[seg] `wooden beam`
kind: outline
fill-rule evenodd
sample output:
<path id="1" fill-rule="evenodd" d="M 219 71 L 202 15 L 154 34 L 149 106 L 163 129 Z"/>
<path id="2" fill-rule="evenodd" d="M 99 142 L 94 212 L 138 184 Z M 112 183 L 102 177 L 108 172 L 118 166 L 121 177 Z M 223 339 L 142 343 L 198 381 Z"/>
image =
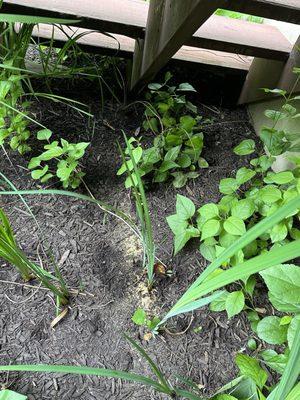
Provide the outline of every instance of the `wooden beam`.
<path id="1" fill-rule="evenodd" d="M 252 15 L 282 21 L 298 24 L 300 24 L 300 0 L 221 0 L 219 7 Z"/>
<path id="2" fill-rule="evenodd" d="M 119 56 L 131 58 L 135 50 L 135 58 L 142 51 L 143 41 L 141 38 L 138 42 L 131 38 L 121 35 L 116 34 L 111 37 L 101 33 L 74 27 L 65 27 L 63 33 L 58 27 L 54 27 L 54 34 L 55 44 L 59 47 L 65 43 L 69 36 L 85 33 L 77 42 L 80 47 L 87 51 L 115 56 Z M 173 57 L 174 60 L 182 61 L 227 68 L 237 70 L 248 71 L 252 62 L 253 58 L 240 55 L 216 51 L 209 51 L 187 46 L 183 46 Z M 52 26 L 41 24 L 33 29 L 33 36 L 42 41 L 40 42 L 51 40 L 52 36 Z M 138 69 L 141 59 L 137 61 L 136 66 Z"/>
<path id="3" fill-rule="evenodd" d="M 86 28 L 92 27 L 102 31 L 106 30 L 110 32 L 135 37 L 143 37 L 147 19 L 148 5 L 145 1 L 137 0 L 120 0 L 102 1 L 98 4 L 92 3 L 88 0 L 83 3 L 87 6 L 81 6 L 78 0 L 73 0 L 69 5 L 69 0 L 45 0 L 41 1 L 31 0 L 24 4 L 24 0 L 4 0 L 4 11 L 31 13 L 38 15 L 48 15 L 48 10 L 55 17 L 64 16 L 75 18 L 83 16 L 80 25 Z M 256 24 L 241 20 L 230 19 L 213 14 L 197 31 L 192 38 L 188 39 L 185 45 L 252 56 L 281 60 L 287 59 L 292 48 L 290 44 L 276 27 L 263 24 Z M 160 25 L 161 20 L 153 20 L 156 24 Z"/>
<path id="4" fill-rule="evenodd" d="M 136 89 L 144 84 L 156 74 L 181 47 L 193 34 L 215 11 L 219 7 L 220 0 L 151 0 L 148 15 L 146 34 L 145 39 L 144 52 L 140 78 L 136 81 L 132 81 L 132 89 Z"/>
<path id="5" fill-rule="evenodd" d="M 0 13 L 11 13 L 31 15 L 58 18 L 79 19 L 82 21 L 76 25 L 85 28 L 98 30 L 104 32 L 108 32 L 126 35 L 136 38 L 144 36 L 144 29 L 146 25 L 148 5 L 145 1 L 135 0 L 85 0 L 81 1 L 77 0 L 4 0 Z"/>
<path id="6" fill-rule="evenodd" d="M 299 53 L 300 45 L 300 35 L 296 42 L 288 60 L 283 71 L 280 79 L 278 84 L 278 88 L 286 90 L 289 94 L 290 92 L 299 93 L 300 91 L 300 82 L 297 75 L 292 71 L 296 67 L 300 68 L 300 51 Z"/>
<path id="7" fill-rule="evenodd" d="M 287 60 L 291 51 L 293 46 L 279 30 L 277 27 L 265 24 L 260 24 L 214 15 L 212 15 L 195 33 L 186 43 L 187 45 L 214 50 L 224 51 L 238 54 L 278 60 Z"/>
<path id="8" fill-rule="evenodd" d="M 278 82 L 279 80 L 285 65 L 285 62 L 281 61 L 277 61 L 257 58 L 255 58 L 252 63 L 247 76 L 239 99 L 238 104 L 247 104 L 263 100 L 267 97 L 271 97 L 265 93 L 261 88 L 277 88 Z"/>

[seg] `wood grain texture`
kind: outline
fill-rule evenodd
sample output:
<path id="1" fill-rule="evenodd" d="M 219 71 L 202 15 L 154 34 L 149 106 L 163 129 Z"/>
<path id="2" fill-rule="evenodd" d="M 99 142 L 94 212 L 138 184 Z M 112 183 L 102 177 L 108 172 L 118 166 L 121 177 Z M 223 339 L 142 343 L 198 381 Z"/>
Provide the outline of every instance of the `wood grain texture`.
<path id="1" fill-rule="evenodd" d="M 109 37 L 103 34 L 80 28 L 69 27 L 65 29 L 65 34 L 59 28 L 54 28 L 54 34 L 55 40 L 58 46 L 66 41 L 68 36 L 73 36 L 84 32 L 87 33 L 78 40 L 78 44 L 89 51 L 127 57 L 132 57 L 135 46 L 135 40 L 126 36 L 114 34 L 113 37 Z M 173 56 L 173 59 L 182 61 L 198 63 L 207 65 L 211 65 L 240 70 L 249 70 L 253 58 L 223 52 L 200 49 L 194 47 L 184 46 Z M 39 27 L 35 27 L 33 33 L 34 37 L 47 40 L 50 40 L 52 36 L 52 26 L 40 24 Z"/>
<path id="2" fill-rule="evenodd" d="M 264 24 L 260 24 L 214 15 L 212 15 L 197 31 L 193 36 L 186 44 L 192 46 L 218 50 L 264 58 L 279 60 L 284 60 L 288 58 L 289 54 L 292 50 L 292 45 L 280 31 L 274 26 Z"/>

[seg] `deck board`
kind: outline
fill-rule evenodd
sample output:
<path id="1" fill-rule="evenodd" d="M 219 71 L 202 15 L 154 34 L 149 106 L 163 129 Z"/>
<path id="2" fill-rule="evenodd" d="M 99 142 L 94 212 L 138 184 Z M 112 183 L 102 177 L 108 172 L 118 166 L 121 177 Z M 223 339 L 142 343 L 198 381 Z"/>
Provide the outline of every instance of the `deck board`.
<path id="1" fill-rule="evenodd" d="M 90 29 L 94 29 L 129 36 L 134 38 L 143 37 L 147 19 L 148 9 L 148 4 L 141 0 L 103 0 L 99 1 L 91 0 L 5 0 L 1 12 L 14 12 L 57 17 L 76 18 L 80 17 L 82 19 L 78 26 Z M 212 15 L 201 27 L 185 45 L 241 54 L 278 60 L 286 60 L 293 47 L 284 36 L 276 27 L 264 24 L 259 24 Z M 253 2 L 264 3 L 275 3 L 282 6 L 286 1 L 291 5 L 300 4 L 300 0 L 272 0 L 272 2 L 264 0 L 243 0 L 242 4 L 239 0 L 235 0 L 234 4 L 236 8 L 250 7 Z"/>
<path id="2" fill-rule="evenodd" d="M 75 27 L 65 27 L 65 34 L 58 28 L 54 26 L 55 38 L 58 45 L 66 41 L 68 36 L 79 34 L 83 32 L 87 33 L 78 40 L 78 44 L 88 51 L 99 52 L 99 49 L 106 54 L 118 56 L 131 57 L 134 50 L 135 40 L 125 36 L 116 34 L 112 37 L 93 31 Z M 227 68 L 248 71 L 254 58 L 245 56 L 218 51 L 202 49 L 188 46 L 183 46 L 172 58 L 176 60 L 198 63 L 199 64 L 221 66 Z M 50 40 L 52 36 L 52 26 L 42 24 L 34 28 L 33 35 L 42 39 Z"/>

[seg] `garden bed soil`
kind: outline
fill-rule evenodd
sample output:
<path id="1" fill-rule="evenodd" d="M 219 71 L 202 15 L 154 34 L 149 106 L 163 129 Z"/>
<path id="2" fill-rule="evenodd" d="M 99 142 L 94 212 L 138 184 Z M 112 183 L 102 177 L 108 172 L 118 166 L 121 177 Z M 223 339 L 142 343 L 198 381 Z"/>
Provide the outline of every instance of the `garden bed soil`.
<path id="1" fill-rule="evenodd" d="M 211 394 L 236 375 L 234 359 L 236 353 L 245 349 L 251 330 L 243 314 L 228 321 L 226 313 L 212 313 L 206 308 L 185 316 L 179 317 L 168 323 L 168 330 L 174 334 L 165 333 L 149 341 L 144 340 L 145 330 L 133 324 L 131 317 L 138 306 L 146 309 L 150 315 L 163 315 L 208 264 L 198 252 L 198 242 L 191 243 L 175 257 L 172 256 L 172 235 L 166 223 L 166 217 L 174 212 L 176 192 L 188 196 L 199 206 L 209 201 L 218 201 L 218 183 L 221 178 L 232 176 L 240 166 L 247 164 L 247 157 L 242 159 L 232 153 L 232 148 L 245 138 L 256 139 L 245 110 L 241 108 L 231 110 L 199 105 L 200 113 L 215 120 L 213 124 L 205 129 L 205 146 L 203 154 L 211 166 L 202 170 L 199 178 L 189 182 L 184 189 L 176 190 L 169 183 L 149 188 L 147 192 L 154 229 L 157 254 L 173 272 L 172 277 L 159 279 L 150 296 L 145 289 L 145 277 L 141 268 L 142 258 L 141 244 L 122 221 L 102 212 L 96 205 L 63 196 L 27 196 L 26 200 L 38 222 L 41 232 L 18 196 L 2 196 L 0 200 L 11 221 L 18 241 L 30 258 L 48 265 L 44 250 L 50 246 L 69 286 L 83 292 L 72 299 L 66 316 L 53 330 L 50 325 L 55 316 L 55 305 L 51 295 L 40 287 L 27 287 L 23 285 L 16 271 L 1 260 L 0 279 L 0 347 L 1 363 L 32 363 L 65 364 L 112 368 L 150 374 L 148 366 L 122 336 L 125 331 L 138 342 L 159 364 L 167 376 L 179 374 L 201 385 L 203 395 Z M 65 106 L 45 101 L 33 104 L 36 117 L 52 130 L 70 141 L 92 141 L 91 145 L 83 162 L 86 173 L 86 184 L 96 198 L 134 215 L 134 204 L 129 191 L 124 188 L 124 179 L 115 175 L 120 162 L 116 141 L 122 141 L 122 128 L 130 136 L 142 122 L 141 108 L 133 106 L 121 111 L 115 104 L 106 103 L 103 114 L 99 113 L 100 105 L 87 95 L 84 100 L 90 104 L 96 116 L 94 130 L 90 128 L 88 119 Z M 30 400 L 74 400 L 164 399 L 164 396 L 140 385 L 112 379 L 53 374 L 12 373 L 1 375 L 1 384 L 27 395 Z M 25 159 L 9 151 L 7 157 L 1 153 L 0 170 L 20 189 L 40 188 L 39 184 L 31 179 Z M 87 193 L 83 186 L 79 191 Z"/>

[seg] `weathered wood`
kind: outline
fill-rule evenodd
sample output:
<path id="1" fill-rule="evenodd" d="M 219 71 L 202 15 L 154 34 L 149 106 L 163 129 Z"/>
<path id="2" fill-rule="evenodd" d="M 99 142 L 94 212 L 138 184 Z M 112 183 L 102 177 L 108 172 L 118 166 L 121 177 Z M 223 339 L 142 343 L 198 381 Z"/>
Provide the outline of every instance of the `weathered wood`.
<path id="1" fill-rule="evenodd" d="M 292 92 L 296 93 L 300 92 L 300 82 L 297 75 L 292 71 L 296 67 L 300 68 L 300 36 L 295 44 L 293 49 L 281 75 L 278 85 L 279 88 L 285 90 L 289 93 Z"/>
<path id="2" fill-rule="evenodd" d="M 187 45 L 192 46 L 246 55 L 271 59 L 280 60 L 286 60 L 292 49 L 292 45 L 280 31 L 274 26 L 264 24 L 260 24 L 214 15 L 213 15 L 197 30 L 191 39 L 186 42 Z"/>
<path id="3" fill-rule="evenodd" d="M 143 37 L 147 19 L 148 5 L 145 1 L 135 0 L 63 0 L 4 0 L 0 13 L 11 13 L 24 14 L 57 18 L 58 17 L 72 19 L 82 19 L 76 26 L 102 31 L 126 35 L 136 38 Z"/>
<path id="4" fill-rule="evenodd" d="M 148 16 L 143 60 L 142 64 L 141 75 L 138 81 L 134 82 L 132 88 L 136 88 L 141 86 L 154 76 L 194 33 L 214 12 L 218 8 L 219 0 L 185 0 L 184 2 L 180 0 L 151 0 Z"/>
<path id="5" fill-rule="evenodd" d="M 299 24 L 300 22 L 300 0 L 221 0 L 222 5 L 221 3 L 218 8 L 223 8 L 248 14 L 292 23 Z"/>
<path id="6" fill-rule="evenodd" d="M 93 31 L 75 27 L 64 27 L 65 33 L 63 33 L 58 27 L 54 27 L 54 33 L 55 45 L 59 46 L 65 43 L 68 36 L 80 34 L 86 31 L 87 35 L 81 36 L 77 42 L 81 48 L 94 52 L 131 58 L 137 44 L 134 39 L 121 35 L 116 34 L 112 37 Z M 231 54 L 217 51 L 209 51 L 188 46 L 184 46 L 173 56 L 173 60 L 177 60 L 202 64 L 207 65 L 219 66 L 232 69 L 248 71 L 253 58 L 244 56 Z M 50 40 L 52 36 L 52 26 L 48 25 L 40 24 L 38 28 L 34 28 L 33 33 L 34 37 L 46 40 Z"/>
<path id="7" fill-rule="evenodd" d="M 31 0 L 24 4 L 24 0 L 4 0 L 3 11 L 21 12 L 39 15 L 51 15 L 55 17 L 61 16 L 73 18 L 83 16 L 80 26 L 135 37 L 143 37 L 147 19 L 148 5 L 145 1 L 137 0 L 103 0 L 98 4 L 91 0 L 87 0 L 83 3 L 78 0 Z M 212 15 L 197 31 L 192 38 L 188 38 L 185 45 L 253 56 L 281 60 L 285 60 L 292 49 L 290 44 L 276 27 L 263 24 L 254 24 L 246 21 L 230 19 L 225 17 Z M 154 41 L 154 49 L 150 48 L 148 43 L 146 50 L 149 58 L 159 44 Z M 153 20 L 149 29 L 154 29 L 155 23 L 159 30 L 162 24 L 160 19 Z"/>
<path id="8" fill-rule="evenodd" d="M 255 58 L 250 68 L 247 76 L 239 99 L 238 104 L 246 104 L 262 100 L 267 97 L 266 93 L 261 88 L 277 88 L 279 79 L 280 79 L 283 69 L 286 63 L 282 61 L 278 61 L 263 59 Z"/>

